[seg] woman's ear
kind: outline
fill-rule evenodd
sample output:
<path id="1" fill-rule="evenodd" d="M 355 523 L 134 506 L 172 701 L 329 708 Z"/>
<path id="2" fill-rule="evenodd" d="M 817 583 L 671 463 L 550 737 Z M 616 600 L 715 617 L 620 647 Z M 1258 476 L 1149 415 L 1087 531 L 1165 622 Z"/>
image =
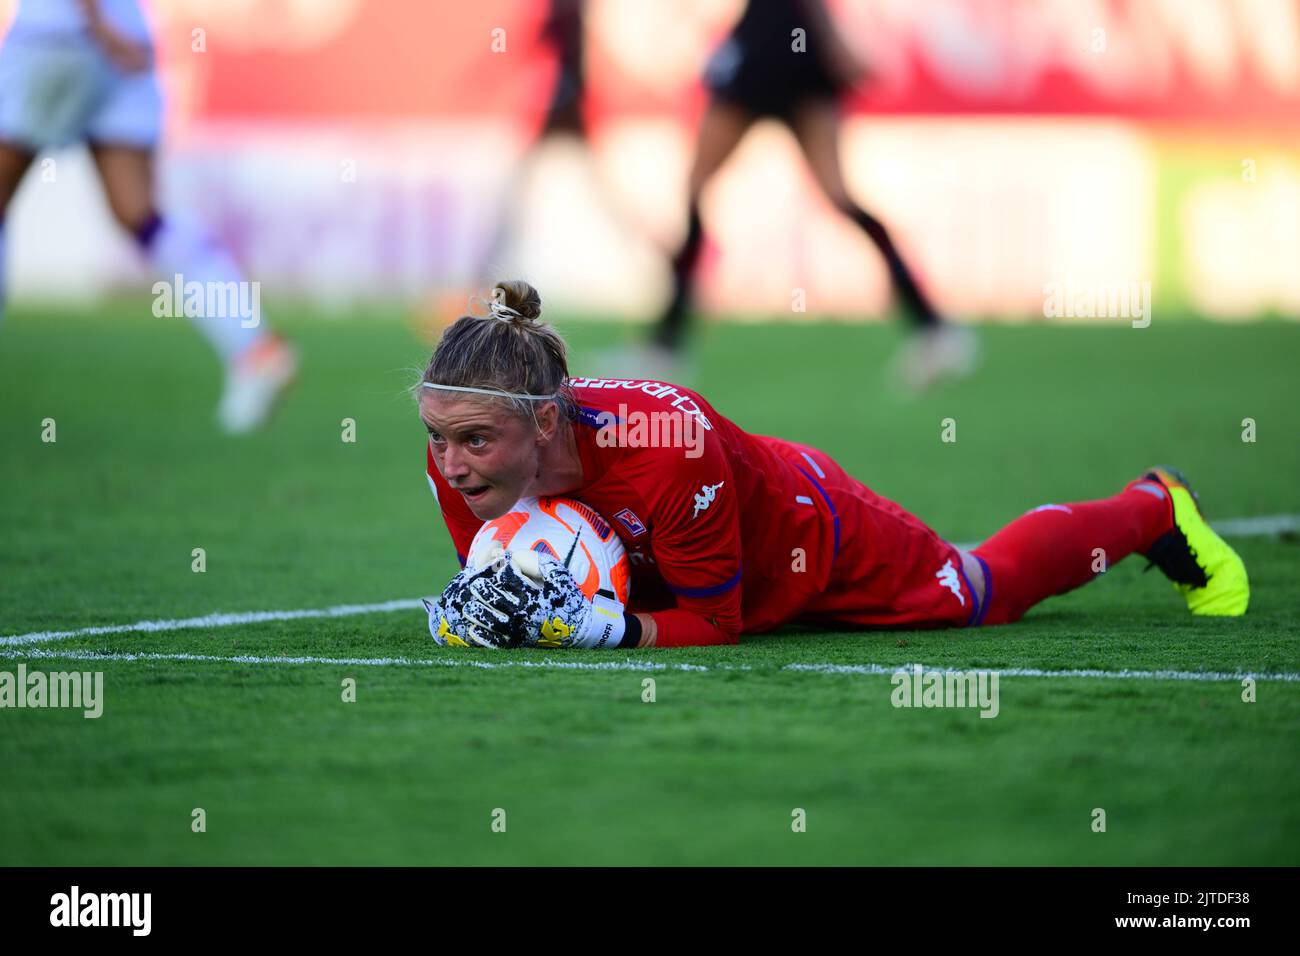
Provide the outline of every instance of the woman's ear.
<path id="1" fill-rule="evenodd" d="M 554 402 L 546 402 L 537 412 L 535 418 L 537 425 L 537 445 L 542 446 L 550 443 L 554 438 L 558 430 L 559 420 L 559 405 Z"/>

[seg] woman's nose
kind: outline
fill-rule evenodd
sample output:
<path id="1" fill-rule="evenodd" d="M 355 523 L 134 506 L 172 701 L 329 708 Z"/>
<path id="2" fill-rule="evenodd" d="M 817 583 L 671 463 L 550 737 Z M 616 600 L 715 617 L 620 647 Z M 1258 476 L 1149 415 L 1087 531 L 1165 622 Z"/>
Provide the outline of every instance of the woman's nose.
<path id="1" fill-rule="evenodd" d="M 459 450 L 449 444 L 443 454 L 443 474 L 448 480 L 457 479 L 469 475 L 469 470 Z"/>

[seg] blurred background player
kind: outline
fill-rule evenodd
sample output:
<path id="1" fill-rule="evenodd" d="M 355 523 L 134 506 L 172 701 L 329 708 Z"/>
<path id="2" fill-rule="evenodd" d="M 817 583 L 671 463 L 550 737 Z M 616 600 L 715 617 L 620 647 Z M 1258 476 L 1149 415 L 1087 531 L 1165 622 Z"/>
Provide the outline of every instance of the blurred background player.
<path id="1" fill-rule="evenodd" d="M 584 88 L 584 49 L 583 0 L 547 0 L 547 13 L 539 34 L 540 41 L 550 49 L 556 60 L 556 70 L 553 90 L 541 127 L 513 172 L 494 229 L 475 274 L 480 282 L 485 279 L 508 242 L 515 226 L 511 211 L 517 207 L 527 182 L 532 159 L 548 142 L 561 137 L 575 141 L 585 148 L 588 134 L 582 108 Z"/>
<path id="2" fill-rule="evenodd" d="M 565 141 L 578 150 L 586 167 L 586 183 L 600 183 L 600 175 L 590 148 L 589 130 L 583 107 L 586 90 L 584 0 L 545 0 L 545 15 L 538 33 L 540 44 L 555 61 L 554 81 L 540 127 L 510 174 L 489 238 L 471 271 L 479 288 L 500 269 L 500 260 L 519 228 L 515 211 L 523 206 L 536 161 L 550 144 Z M 460 290 L 436 298 L 429 306 L 434 312 L 426 319 L 436 325 L 447 314 L 457 314 L 466 304 L 466 293 Z M 622 218 L 614 204 L 605 197 L 607 210 L 617 219 Z"/>
<path id="3" fill-rule="evenodd" d="M 972 331 L 945 323 L 900 255 L 883 223 L 856 203 L 845 186 L 839 163 L 841 119 L 838 98 L 861 81 L 865 71 L 835 30 L 823 0 L 748 0 L 738 22 L 707 64 L 704 82 L 711 96 L 698 132 L 694 161 L 688 178 L 688 232 L 671 261 L 673 288 L 669 304 L 653 328 L 650 347 L 625 356 L 618 364 L 637 368 L 641 375 L 674 372 L 687 335 L 694 271 L 705 239 L 699 206 L 701 192 L 755 122 L 770 117 L 786 125 L 794 135 L 816 181 L 829 202 L 863 231 L 885 259 L 894 291 L 912 335 L 896 361 L 895 374 L 904 386 L 921 391 L 942 377 L 967 374 L 974 366 L 976 345 Z"/>
<path id="4" fill-rule="evenodd" d="M 160 135 L 162 105 L 149 29 L 138 0 L 21 0 L 0 52 L 0 309 L 4 302 L 5 210 L 38 152 L 84 142 L 90 151 L 114 218 L 133 238 L 159 274 L 169 280 L 179 273 L 187 283 L 240 283 L 244 277 L 226 249 L 202 227 L 179 216 L 162 216 L 155 202 L 154 154 Z M 260 324 L 245 328 L 239 317 L 199 316 L 190 319 L 216 350 L 225 370 L 225 387 L 217 411 L 218 423 L 229 433 L 241 433 L 261 425 L 297 370 L 295 349 Z"/>

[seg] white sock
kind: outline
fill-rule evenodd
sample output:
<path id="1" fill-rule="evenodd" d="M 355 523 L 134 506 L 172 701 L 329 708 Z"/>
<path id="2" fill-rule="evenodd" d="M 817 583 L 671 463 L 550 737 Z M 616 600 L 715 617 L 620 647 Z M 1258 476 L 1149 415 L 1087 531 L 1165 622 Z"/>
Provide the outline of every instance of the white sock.
<path id="1" fill-rule="evenodd" d="M 240 269 L 220 242 L 199 224 L 181 217 L 166 217 L 146 243 L 146 249 L 161 277 L 155 288 L 155 309 L 162 308 L 163 314 L 184 315 L 204 334 L 227 367 L 267 333 L 260 316 L 260 288 L 258 283 L 246 283 Z M 204 303 L 197 309 L 185 309 L 186 301 Z M 202 315 L 186 314 L 198 310 Z"/>

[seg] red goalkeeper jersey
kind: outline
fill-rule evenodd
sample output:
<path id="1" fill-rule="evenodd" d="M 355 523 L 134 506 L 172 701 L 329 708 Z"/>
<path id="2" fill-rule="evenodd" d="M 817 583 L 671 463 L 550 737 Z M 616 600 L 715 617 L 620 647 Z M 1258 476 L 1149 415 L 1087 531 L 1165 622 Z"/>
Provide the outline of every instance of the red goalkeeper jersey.
<path id="1" fill-rule="evenodd" d="M 571 381 L 581 412 L 573 425 L 583 469 L 582 485 L 564 493 L 594 508 L 614 527 L 629 553 L 632 575 L 630 611 L 654 613 L 660 646 L 736 643 L 740 633 L 759 632 L 804 616 L 860 624 L 961 624 L 974 617 L 973 596 L 961 572 L 954 550 L 917 519 L 848 476 L 826 454 L 803 445 L 744 432 L 690 389 L 654 381 L 579 378 Z M 462 565 L 481 522 L 438 472 L 430 449 L 426 469 Z"/>

